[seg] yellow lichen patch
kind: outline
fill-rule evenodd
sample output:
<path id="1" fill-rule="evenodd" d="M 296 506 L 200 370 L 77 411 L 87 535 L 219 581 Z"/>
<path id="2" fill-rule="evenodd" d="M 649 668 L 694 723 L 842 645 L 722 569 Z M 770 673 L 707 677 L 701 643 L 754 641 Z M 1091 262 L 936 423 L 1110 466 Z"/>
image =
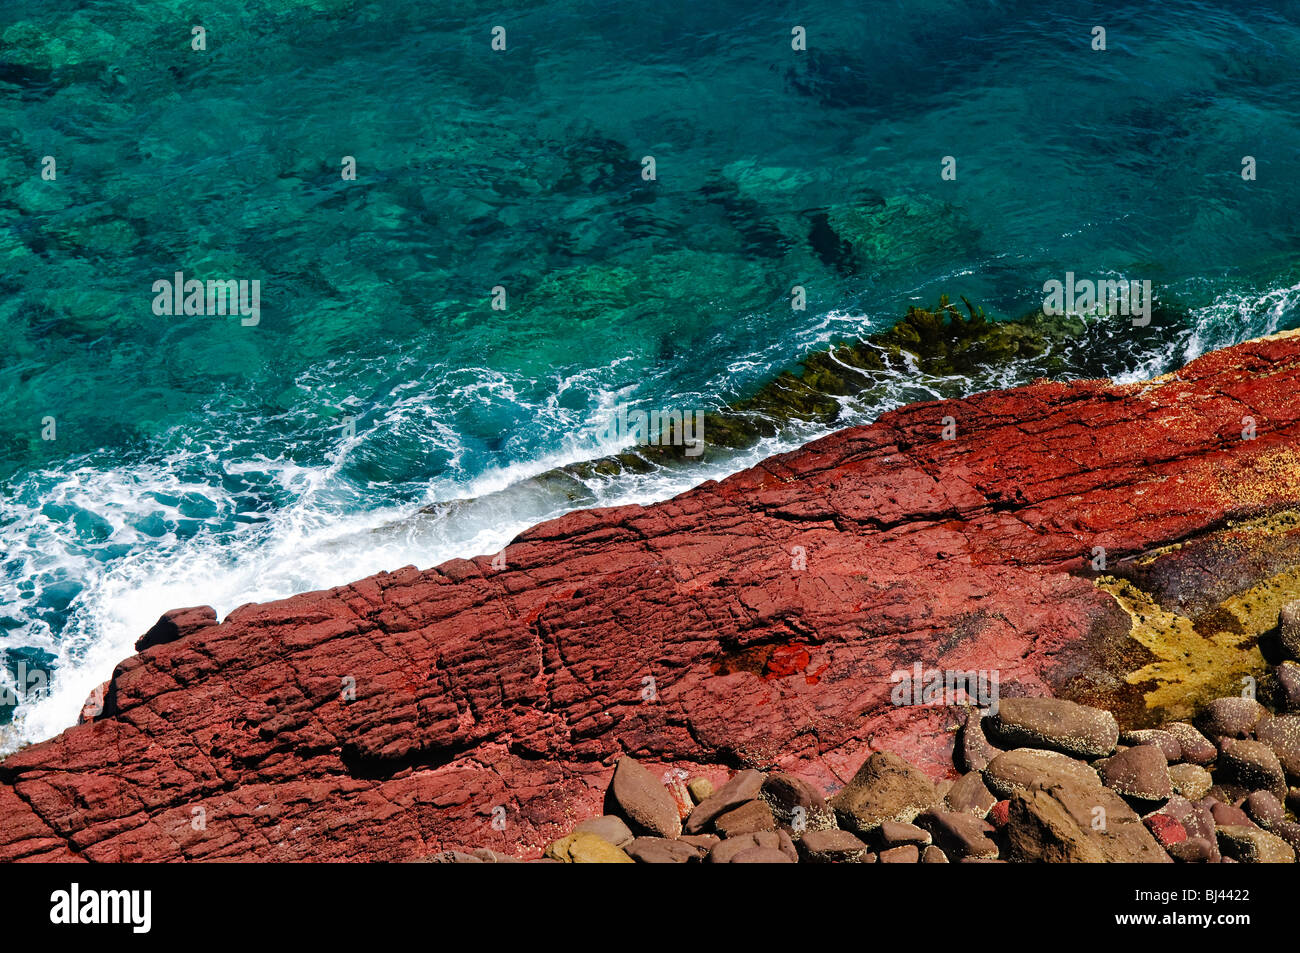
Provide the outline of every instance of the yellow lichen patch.
<path id="1" fill-rule="evenodd" d="M 1130 685 L 1155 684 L 1144 696 L 1148 710 L 1159 710 L 1168 720 L 1191 717 L 1203 701 L 1218 694 L 1237 693 L 1242 675 L 1260 676 L 1266 664 L 1254 640 L 1263 629 L 1252 629 L 1243 625 L 1244 631 L 1198 632 L 1191 618 L 1163 609 L 1147 594 L 1126 580 L 1103 576 L 1094 581 L 1099 588 L 1111 594 L 1132 620 L 1130 635 L 1156 656 L 1156 660 L 1124 676 Z M 1220 605 L 1235 619 L 1253 622 L 1264 616 L 1265 583 Z M 1276 622 L 1276 607 L 1271 618 Z M 1247 598 L 1259 590 L 1256 598 Z"/>
<path id="2" fill-rule="evenodd" d="M 1178 542 L 1151 550 L 1133 559 L 1133 565 L 1140 567 L 1147 567 L 1151 565 L 1163 556 L 1181 549 L 1186 543 Z"/>
<path id="3" fill-rule="evenodd" d="M 1261 532 L 1274 535 L 1300 529 L 1300 511 L 1292 510 L 1284 510 L 1265 515 L 1241 520 L 1231 520 L 1226 524 L 1229 530 L 1241 532 Z"/>
<path id="4" fill-rule="evenodd" d="M 1253 459 L 1253 473 L 1244 474 L 1238 469 L 1221 471 L 1220 488 L 1232 501 L 1243 506 L 1258 506 L 1282 500 L 1294 499 L 1300 495 L 1300 455 L 1288 446 L 1261 453 Z"/>
<path id="5" fill-rule="evenodd" d="M 1284 604 L 1300 598 L 1300 565 L 1282 571 L 1253 587 L 1220 603 L 1220 608 L 1233 616 L 1245 633 L 1256 636 L 1268 631 L 1277 625 L 1280 610 Z"/>

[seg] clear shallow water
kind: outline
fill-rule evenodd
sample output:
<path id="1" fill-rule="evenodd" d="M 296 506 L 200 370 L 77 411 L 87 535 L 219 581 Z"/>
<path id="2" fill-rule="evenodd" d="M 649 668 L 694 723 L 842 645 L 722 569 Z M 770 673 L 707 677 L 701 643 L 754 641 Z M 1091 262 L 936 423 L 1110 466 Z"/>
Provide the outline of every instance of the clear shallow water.
<path id="1" fill-rule="evenodd" d="M 18 663 L 52 672 L 49 691 L 0 708 L 0 751 L 58 732 L 163 609 L 209 602 L 218 612 L 399 567 L 496 550 L 519 530 L 563 509 L 550 498 L 505 492 L 437 517 L 414 517 L 427 504 L 493 493 L 553 466 L 614 450 L 601 436 L 613 407 L 712 408 L 751 391 L 809 350 L 892 324 L 911 304 L 964 294 L 994 314 L 1019 315 L 1041 304 L 1043 281 L 1074 273 L 1145 278 L 1182 317 L 1162 320 L 1155 346 L 1127 347 L 1121 320 L 1096 365 L 1121 379 L 1161 373 L 1207 350 L 1296 324 L 1300 13 L 1295 4 L 1110 4 L 937 2 L 745 4 L 458 3 L 261 2 L 194 20 L 188 5 L 0 1 L 0 322 L 0 645 L 10 686 Z M 152 283 L 179 270 L 190 276 L 262 280 L 262 320 L 152 314 Z M 816 435 L 799 429 L 709 469 L 592 484 L 586 503 L 651 502 Z M 846 406 L 841 425 L 867 421 L 897 403 L 1022 379 L 1014 366 L 972 382 L 898 380 L 884 397 Z M 208 51 L 188 49 L 192 22 L 207 27 Z M 1108 28 L 1107 52 L 1088 48 L 1093 24 Z M 792 25 L 807 27 L 809 50 L 790 51 Z M 491 26 L 507 26 L 507 52 L 490 50 Z M 357 157 L 358 181 L 339 179 L 341 156 Z M 808 310 L 790 311 L 794 283 L 808 288 Z M 957 157 L 957 181 L 939 180 L 942 156 Z M 1242 155 L 1257 157 L 1258 181 L 1241 180 Z M 40 180 L 43 155 L 56 156 L 59 179 Z M 658 181 L 640 179 L 643 155 L 656 157 Z M 494 285 L 510 295 L 506 312 L 488 307 Z M 57 440 L 41 440 L 43 418 L 56 418 Z"/>

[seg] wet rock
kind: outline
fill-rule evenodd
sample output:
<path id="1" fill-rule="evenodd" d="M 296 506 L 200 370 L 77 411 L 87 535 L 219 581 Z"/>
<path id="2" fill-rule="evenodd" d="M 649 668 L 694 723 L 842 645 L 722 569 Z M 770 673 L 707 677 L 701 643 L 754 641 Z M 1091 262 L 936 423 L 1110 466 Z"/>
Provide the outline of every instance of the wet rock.
<path id="1" fill-rule="evenodd" d="M 582 832 L 568 835 L 553 842 L 546 849 L 544 856 L 563 863 L 634 863 L 633 859 L 621 849 L 594 834 Z"/>
<path id="2" fill-rule="evenodd" d="M 875 752 L 867 759 L 847 785 L 829 800 L 829 804 L 835 812 L 841 827 L 861 835 L 870 834 L 885 820 L 909 822 L 920 812 L 936 805 L 938 797 L 934 784 L 922 773 L 897 755 L 887 752 Z"/>
<path id="3" fill-rule="evenodd" d="M 1210 738 L 1228 737 L 1242 739 L 1247 738 L 1253 733 L 1255 726 L 1267 711 L 1256 699 L 1234 696 L 1216 698 L 1208 704 L 1196 720 L 1197 727 Z"/>
<path id="4" fill-rule="evenodd" d="M 630 757 L 622 757 L 617 763 L 611 785 L 611 794 L 621 813 L 640 830 L 662 837 L 675 838 L 682 832 L 681 822 L 676 802 L 667 789 L 652 773 Z"/>
<path id="5" fill-rule="evenodd" d="M 1173 793 L 1165 756 L 1160 748 L 1154 745 L 1141 745 L 1126 750 L 1100 762 L 1096 766 L 1105 785 L 1123 796 L 1148 801 L 1164 801 Z"/>
<path id="6" fill-rule="evenodd" d="M 1101 786 L 1100 778 L 1092 767 L 1061 753 L 1032 748 L 1018 748 L 1004 753 L 995 758 L 984 771 L 984 781 L 991 792 L 1000 798 L 1009 799 L 1015 792 L 1026 790 L 1037 783 L 1070 782 L 1084 786 Z"/>
<path id="7" fill-rule="evenodd" d="M 1280 800 L 1284 798 L 1287 790 L 1285 773 L 1277 756 L 1266 744 L 1257 741 L 1224 738 L 1217 768 L 1230 780 L 1251 791 L 1261 789 L 1272 791 Z"/>
<path id="8" fill-rule="evenodd" d="M 1114 751 L 1118 740 L 1119 730 L 1115 717 L 1109 712 L 1057 698 L 1009 698 L 1000 700 L 998 713 L 987 720 L 986 725 L 993 739 L 1004 746 L 1042 748 L 1077 757 L 1094 757 L 1108 755 Z"/>
<path id="9" fill-rule="evenodd" d="M 970 771 L 955 782 L 944 798 L 949 810 L 967 813 L 985 819 L 997 800 L 985 784 L 980 771 Z"/>
<path id="10" fill-rule="evenodd" d="M 737 773 L 711 796 L 697 806 L 685 823 L 685 832 L 695 834 L 700 833 L 719 816 L 759 797 L 764 781 L 764 775 L 757 770 L 747 769 Z"/>
<path id="11" fill-rule="evenodd" d="M 772 810 L 766 803 L 760 800 L 754 800 L 741 805 L 716 818 L 713 826 L 724 839 L 742 834 L 774 830 L 776 825 Z"/>
<path id="12" fill-rule="evenodd" d="M 870 852 L 868 845 L 848 831 L 829 829 L 830 830 L 810 831 L 802 836 L 797 844 L 800 855 L 807 863 L 863 863 Z"/>
<path id="13" fill-rule="evenodd" d="M 1213 783 L 1211 773 L 1199 765 L 1187 763 L 1169 765 L 1168 775 L 1174 792 L 1191 800 L 1198 800 L 1206 795 Z"/>
<path id="14" fill-rule="evenodd" d="M 632 842 L 634 835 L 622 819 L 614 815 L 606 815 L 581 821 L 574 829 L 575 834 L 580 832 L 594 834 L 622 849 Z"/>
<path id="15" fill-rule="evenodd" d="M 1218 754 L 1218 748 L 1192 725 L 1184 722 L 1174 722 L 1166 725 L 1163 730 L 1178 741 L 1181 753 L 1181 759 L 1186 762 L 1203 766 L 1214 762 Z"/>
<path id="16" fill-rule="evenodd" d="M 1295 852 L 1285 840 L 1254 826 L 1219 826 L 1216 831 L 1220 850 L 1224 856 L 1245 863 L 1295 863 Z"/>

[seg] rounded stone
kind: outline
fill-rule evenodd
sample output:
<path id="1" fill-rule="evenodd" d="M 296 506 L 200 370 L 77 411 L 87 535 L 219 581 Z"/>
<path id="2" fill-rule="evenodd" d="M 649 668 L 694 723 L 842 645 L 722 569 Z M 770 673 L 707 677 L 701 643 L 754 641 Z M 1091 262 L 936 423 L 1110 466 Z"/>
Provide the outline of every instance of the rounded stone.
<path id="1" fill-rule="evenodd" d="M 1110 712 L 1057 698 L 1008 698 L 1000 701 L 997 714 L 985 720 L 986 727 L 996 742 L 1021 747 L 1044 748 L 1077 757 L 1096 757 L 1108 755 L 1115 751 L 1119 734 L 1118 723 Z"/>

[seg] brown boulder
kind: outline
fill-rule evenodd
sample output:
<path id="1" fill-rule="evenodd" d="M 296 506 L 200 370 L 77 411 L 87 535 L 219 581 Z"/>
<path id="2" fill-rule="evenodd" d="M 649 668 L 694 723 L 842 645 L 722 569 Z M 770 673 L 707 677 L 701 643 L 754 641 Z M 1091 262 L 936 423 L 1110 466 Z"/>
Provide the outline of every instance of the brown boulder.
<path id="1" fill-rule="evenodd" d="M 704 831 L 707 826 L 719 816 L 759 797 L 764 781 L 764 775 L 757 770 L 747 769 L 737 773 L 711 796 L 694 808 L 687 820 L 685 826 L 686 833 L 696 834 Z"/>
<path id="2" fill-rule="evenodd" d="M 997 801 L 984 782 L 983 775 L 978 771 L 971 771 L 959 778 L 948 791 L 945 797 L 945 802 L 950 810 L 968 813 L 984 819 Z"/>
<path id="3" fill-rule="evenodd" d="M 829 804 L 834 810 L 842 828 L 861 834 L 870 834 L 885 820 L 909 822 L 920 812 L 936 805 L 939 799 L 933 782 L 909 763 L 891 752 L 875 752 L 865 761 L 848 784 L 830 799 Z"/>
<path id="4" fill-rule="evenodd" d="M 918 816 L 917 823 L 932 835 L 934 844 L 944 851 L 947 857 L 962 858 L 971 857 L 991 859 L 999 856 L 999 847 L 987 835 L 993 832 L 993 825 L 968 813 L 941 811 L 928 811 Z"/>
<path id="5" fill-rule="evenodd" d="M 699 849 L 681 841 L 659 837 L 637 837 L 625 849 L 626 853 L 639 863 L 680 863 L 697 862 L 701 860 L 702 853 Z"/>
<path id="6" fill-rule="evenodd" d="M 1221 826 L 1215 829 L 1220 850 L 1225 857 L 1244 863 L 1294 863 L 1296 855 L 1292 847 L 1283 839 L 1254 826 Z"/>
<path id="7" fill-rule="evenodd" d="M 1256 729 L 1256 737 L 1273 751 L 1287 776 L 1294 780 L 1300 780 L 1300 713 L 1278 716 L 1272 716 L 1262 719 Z"/>
<path id="8" fill-rule="evenodd" d="M 881 863 L 919 863 L 919 848 L 915 845 L 904 845 L 879 852 L 877 860 Z"/>
<path id="9" fill-rule="evenodd" d="M 1287 712 L 1300 712 L 1300 663 L 1287 660 L 1275 667 L 1274 672 L 1278 682 L 1282 697 L 1282 704 Z"/>
<path id="10" fill-rule="evenodd" d="M 799 862 L 798 851 L 793 841 L 784 829 L 743 834 L 717 842 L 707 854 L 707 863 L 732 863 L 739 854 L 751 849 L 758 848 L 778 851 L 786 855 L 790 862 Z"/>
<path id="11" fill-rule="evenodd" d="M 780 863 L 785 864 L 797 862 L 784 852 L 778 849 L 762 847 L 753 847 L 739 852 L 731 859 L 729 863 Z"/>
<path id="12" fill-rule="evenodd" d="M 1177 794 L 1192 800 L 1198 800 L 1206 795 L 1212 787 L 1213 781 L 1211 774 L 1204 768 L 1199 765 L 1187 763 L 1182 763 L 1168 766 L 1168 775 L 1173 791 Z"/>
<path id="13" fill-rule="evenodd" d="M 741 805 L 716 818 L 714 822 L 715 829 L 724 839 L 743 834 L 775 830 L 776 824 L 772 811 L 766 803 L 760 800 L 754 800 Z"/>
<path id="14" fill-rule="evenodd" d="M 1026 790 L 1038 783 L 1071 782 L 1083 786 L 1100 786 L 1101 782 L 1097 772 L 1090 766 L 1058 752 L 1032 748 L 1020 748 L 998 755 L 983 772 L 984 781 L 991 792 L 1000 798 L 1010 798 L 1013 793 Z"/>
<path id="15" fill-rule="evenodd" d="M 860 863 L 865 861 L 870 852 L 868 845 L 849 832 L 837 829 L 808 831 L 798 842 L 798 850 L 804 860 L 811 863 Z"/>
<path id="16" fill-rule="evenodd" d="M 1160 846 L 1137 815 L 1116 793 L 1099 784 L 1089 785 L 1073 779 L 1047 784 L 1037 784 L 1025 790 L 1016 791 L 1011 798 L 1008 821 L 1004 830 L 1011 858 L 1022 861 L 1079 862 L 1170 862 L 1169 856 Z"/>
<path id="17" fill-rule="evenodd" d="M 1282 606 L 1279 615 L 1279 641 L 1290 659 L 1300 661 L 1300 601 L 1294 601 Z"/>
<path id="18" fill-rule="evenodd" d="M 877 829 L 876 834 L 877 843 L 883 848 L 888 848 L 910 843 L 920 846 L 929 845 L 932 841 L 931 834 L 926 830 L 914 824 L 891 821 L 883 821 Z"/>
<path id="19" fill-rule="evenodd" d="M 835 826 L 834 812 L 830 809 L 821 793 L 804 781 L 780 772 L 773 772 L 764 779 L 760 798 L 770 807 L 777 822 L 789 826 L 797 833 L 831 828 Z"/>
<path id="20" fill-rule="evenodd" d="M 676 838 L 682 831 L 677 803 L 664 785 L 648 770 L 633 759 L 625 756 L 617 762 L 611 785 L 611 795 L 622 814 L 640 830 L 662 837 Z"/>
<path id="21" fill-rule="evenodd" d="M 992 759 L 1001 753 L 1001 749 L 995 747 L 988 740 L 982 727 L 985 714 L 981 709 L 967 708 L 965 715 L 965 719 L 958 734 L 955 752 L 955 759 L 959 767 L 967 772 L 983 770 Z"/>
<path id="22" fill-rule="evenodd" d="M 1105 785 L 1123 796 L 1148 801 L 1164 801 L 1173 794 L 1166 758 L 1161 749 L 1154 745 L 1140 745 L 1123 751 L 1099 762 L 1096 766 Z"/>
<path id="23" fill-rule="evenodd" d="M 581 821 L 574 829 L 575 833 L 583 832 L 594 834 L 623 849 L 635 839 L 633 833 L 622 819 L 614 815 L 606 815 Z"/>
<path id="24" fill-rule="evenodd" d="M 1215 745 L 1193 726 L 1185 722 L 1173 722 L 1164 726 L 1163 730 L 1178 741 L 1181 753 L 1181 759 L 1185 762 L 1204 766 L 1213 763 L 1217 757 L 1218 750 Z"/>
<path id="25" fill-rule="evenodd" d="M 997 714 L 987 719 L 986 724 L 994 740 L 1006 747 L 1042 748 L 1077 757 L 1092 757 L 1108 755 L 1114 751 L 1118 740 L 1119 730 L 1115 717 L 1110 712 L 1057 698 L 1026 697 L 1001 699 Z"/>
<path id="26" fill-rule="evenodd" d="M 1157 729 L 1144 729 L 1121 733 L 1120 741 L 1124 744 L 1131 747 L 1146 745 L 1153 745 L 1160 749 L 1168 764 L 1176 763 L 1182 760 L 1182 751 L 1181 746 L 1176 737 L 1168 731 Z"/>
<path id="27" fill-rule="evenodd" d="M 1217 768 L 1228 778 L 1248 791 L 1265 790 L 1273 792 L 1279 800 L 1285 799 L 1287 789 L 1285 772 L 1277 756 L 1269 746 L 1259 741 L 1224 738 Z"/>
<path id="28" fill-rule="evenodd" d="M 1252 734 L 1256 725 L 1267 711 L 1256 699 L 1237 696 L 1229 696 L 1213 699 L 1197 717 L 1196 726 L 1211 739 L 1223 737 L 1244 739 Z"/>

